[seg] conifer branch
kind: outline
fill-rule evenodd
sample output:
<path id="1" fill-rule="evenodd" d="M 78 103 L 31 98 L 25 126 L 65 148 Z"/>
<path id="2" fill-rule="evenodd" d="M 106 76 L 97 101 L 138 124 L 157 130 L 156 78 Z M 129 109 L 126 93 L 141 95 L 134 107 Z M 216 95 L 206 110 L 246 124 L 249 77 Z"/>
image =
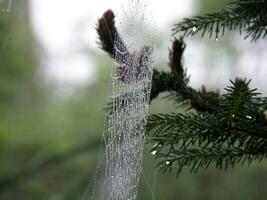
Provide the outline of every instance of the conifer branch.
<path id="1" fill-rule="evenodd" d="M 150 150 L 160 159 L 160 168 L 162 163 L 161 158 L 165 162 L 169 161 L 172 164 L 174 160 L 183 160 L 187 158 L 181 165 L 180 161 L 176 165 L 181 169 L 185 166 L 190 167 L 195 170 L 204 167 L 208 167 L 210 163 L 219 163 L 231 156 L 235 164 L 246 161 L 250 162 L 249 155 L 253 155 L 260 153 L 267 154 L 267 124 L 257 120 L 257 112 L 265 106 L 267 102 L 265 98 L 258 97 L 259 93 L 254 89 L 249 89 L 249 85 L 250 81 L 239 79 L 234 80 L 236 81 L 231 81 L 232 85 L 226 88 L 226 93 L 219 98 L 218 111 L 211 113 L 163 114 L 155 114 L 150 117 L 147 128 L 150 134 L 148 142 L 159 144 Z M 236 149 L 240 149 L 245 152 L 248 157 L 243 157 L 240 161 L 236 154 Z M 225 152 L 218 151 L 224 149 Z M 167 165 L 163 165 L 164 170 Z"/>
<path id="2" fill-rule="evenodd" d="M 206 168 L 213 164 L 218 168 L 226 168 L 240 164 L 250 163 L 255 160 L 260 160 L 266 156 L 267 148 L 267 98 L 260 97 L 256 90 L 249 87 L 250 81 L 237 78 L 235 81 L 231 81 L 231 85 L 225 88 L 225 93 L 221 95 L 218 91 L 208 91 L 204 86 L 198 91 L 188 85 L 189 81 L 189 77 L 183 67 L 182 60 L 183 53 L 186 46 L 182 38 L 175 38 L 169 51 L 169 66 L 170 72 L 159 71 L 154 68 L 153 73 L 151 95 L 151 100 L 155 99 L 159 94 L 166 91 L 170 93 L 169 98 L 180 104 L 184 107 L 194 108 L 196 112 L 192 112 L 184 114 L 179 113 L 165 114 L 156 114 L 149 117 L 147 127 L 148 133 L 147 142 L 155 144 L 151 152 L 159 162 L 158 167 L 164 171 L 178 168 L 178 175 L 183 168 L 188 167 L 194 172 L 202 168 Z M 231 7 L 213 14 L 186 20 L 176 26 L 186 33 L 185 34 L 193 35 L 202 30 L 204 34 L 207 29 L 212 36 L 215 32 L 217 38 L 219 31 L 226 29 L 232 30 L 237 28 L 242 31 L 247 30 L 252 27 L 246 34 L 256 40 L 265 34 L 266 28 L 264 20 L 260 19 L 256 21 L 258 15 L 265 16 L 264 12 L 266 1 L 256 2 L 239 0 L 232 4 Z M 114 42 L 108 41 L 111 37 L 103 37 L 106 33 L 109 26 L 115 33 L 110 35 L 119 35 L 115 26 L 114 14 L 112 20 L 101 20 L 107 16 L 105 15 L 99 20 L 98 31 L 101 46 L 113 59 Z M 123 100 L 119 105 L 123 107 L 126 102 L 123 95 L 116 97 L 108 104 L 108 108 L 116 101 Z M 247 9 L 253 5 L 255 9 L 249 13 L 242 13 L 241 7 Z M 103 21 L 107 21 L 111 24 L 103 28 Z M 123 42 L 123 38 L 119 38 L 119 42 Z M 190 30 L 194 28 L 198 28 L 193 32 Z M 252 16 L 256 17 L 250 22 Z M 248 18 L 243 18 L 246 14 Z M 127 46 L 122 45 L 123 48 Z"/>
<path id="3" fill-rule="evenodd" d="M 237 30 L 241 33 L 245 33 L 245 38 L 250 37 L 253 42 L 261 38 L 264 39 L 267 37 L 267 0 L 236 0 L 229 4 L 227 8 L 218 11 L 213 13 L 197 16 L 190 18 L 186 18 L 182 21 L 174 25 L 173 34 L 178 34 L 183 33 L 184 36 L 192 36 L 201 33 L 202 37 L 207 34 L 209 34 L 209 37 L 213 37 L 218 38 L 220 34 L 223 36 L 226 30 L 230 31 Z"/>
<path id="4" fill-rule="evenodd" d="M 174 99 L 177 103 L 179 101 L 184 103 L 182 105 L 187 105 L 199 111 L 206 112 L 214 112 L 216 108 L 218 93 L 214 92 L 207 92 L 206 90 L 198 91 L 188 86 L 189 78 L 186 73 L 183 67 L 182 62 L 182 57 L 186 46 L 182 38 L 176 39 L 176 37 L 172 43 L 172 47 L 169 51 L 169 64 L 170 72 L 159 71 L 155 69 L 153 70 L 152 85 L 150 100 L 151 101 L 157 97 L 160 93 L 165 92 L 171 93 L 170 98 L 175 97 Z M 111 57 L 115 59 L 114 52 L 114 45 L 115 39 L 120 43 L 122 53 L 123 52 L 128 52 L 127 56 L 131 56 L 119 33 L 117 31 L 115 24 L 115 17 L 112 11 L 108 9 L 98 21 L 97 28 L 96 27 L 99 37 L 99 43 L 101 48 L 108 53 Z M 108 110 L 113 103 L 119 100 L 123 100 L 119 105 L 126 105 L 123 97 L 118 97 L 109 102 L 106 108 Z M 118 71 L 120 71 L 120 67 L 123 65 L 118 65 Z M 123 64 L 121 61 L 116 60 L 116 62 Z M 118 36 L 117 40 L 115 36 Z M 127 94 L 123 95 L 127 97 Z"/>
<path id="5" fill-rule="evenodd" d="M 187 149 L 183 151 L 179 150 L 179 151 L 174 150 L 167 154 L 159 154 L 158 157 L 161 161 L 157 165 L 160 170 L 164 172 L 169 171 L 176 170 L 178 175 L 184 168 L 188 168 L 192 173 L 196 173 L 200 169 L 206 169 L 212 165 L 219 169 L 224 169 L 226 170 L 230 167 L 234 167 L 238 164 L 242 164 L 242 165 L 246 164 L 250 165 L 254 161 L 260 161 L 267 156 L 267 152 L 252 152 L 236 147 L 227 148 L 221 147 L 215 147 L 211 148 L 204 148 L 206 149 L 193 148 Z"/>

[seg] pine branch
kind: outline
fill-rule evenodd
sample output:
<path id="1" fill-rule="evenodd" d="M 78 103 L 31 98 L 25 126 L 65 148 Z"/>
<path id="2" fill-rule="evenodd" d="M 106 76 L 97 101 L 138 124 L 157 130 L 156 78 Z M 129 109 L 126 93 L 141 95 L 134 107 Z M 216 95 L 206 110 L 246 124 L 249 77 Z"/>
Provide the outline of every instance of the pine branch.
<path id="1" fill-rule="evenodd" d="M 98 21 L 97 28 L 96 28 L 99 38 L 99 44 L 102 49 L 106 52 L 113 58 L 115 57 L 114 43 L 116 39 L 117 43 L 120 43 L 121 49 L 119 49 L 123 52 L 128 50 L 127 49 L 124 43 L 120 37 L 116 27 L 115 26 L 115 18 L 114 14 L 112 10 L 107 10 L 103 15 Z"/>
<path id="2" fill-rule="evenodd" d="M 209 146 L 211 147 L 220 145 L 219 146 L 227 144 L 229 146 L 234 145 L 251 150 L 257 148 L 266 144 L 266 137 L 267 127 L 256 122 L 252 121 L 237 127 L 227 127 L 228 121 L 224 124 L 220 123 L 220 118 L 210 114 L 202 115 L 194 113 L 188 114 L 177 114 L 152 115 L 149 119 L 148 128 L 150 137 L 148 138 L 148 142 L 152 143 L 156 143 L 169 148 L 175 148 L 180 150 L 184 150 L 188 148 L 196 145 L 202 148 Z M 153 151 L 158 149 L 152 148 Z"/>
<path id="3" fill-rule="evenodd" d="M 151 101 L 157 97 L 160 93 L 165 92 L 169 92 L 171 95 L 168 97 L 173 98 L 176 102 L 183 102 L 183 105 L 189 105 L 190 108 L 194 108 L 199 111 L 204 112 L 215 112 L 217 104 L 218 93 L 214 92 L 207 92 L 206 90 L 198 91 L 188 86 L 189 78 L 186 73 L 183 67 L 182 62 L 182 57 L 186 46 L 182 38 L 176 39 L 176 37 L 172 43 L 172 47 L 169 51 L 169 67 L 172 72 L 160 72 L 155 69 L 153 71 L 152 86 L 150 99 Z M 127 56 L 132 57 L 128 50 L 121 37 L 118 38 L 118 42 L 115 35 L 120 36 L 115 26 L 115 17 L 112 11 L 108 9 L 98 21 L 97 30 L 99 37 L 100 42 L 99 43 L 102 49 L 108 53 L 112 58 L 116 59 L 114 54 L 115 50 L 115 46 L 119 46 L 123 48 L 117 52 L 124 52 Z M 106 109 L 109 109 L 111 105 L 114 105 L 114 102 L 123 101 L 118 103 L 120 105 L 125 105 L 126 103 L 123 97 L 128 95 L 124 93 L 121 97 L 113 98 L 112 101 L 108 103 Z M 124 58 L 125 56 L 118 56 L 123 59 L 118 60 L 114 60 L 118 63 L 118 75 L 120 75 L 120 71 L 123 71 Z M 116 45 L 115 41 L 120 44 L 121 45 Z M 125 80 L 122 76 L 121 81 Z"/>
<path id="4" fill-rule="evenodd" d="M 242 149 L 235 147 L 228 148 L 220 147 L 214 148 L 207 148 L 203 149 L 193 148 L 182 151 L 175 151 L 174 149 L 172 153 L 166 154 L 159 154 L 157 157 L 162 160 L 157 165 L 160 170 L 164 172 L 168 171 L 172 171 L 173 169 L 177 170 L 177 177 L 181 171 L 185 168 L 189 168 L 192 173 L 196 173 L 200 169 L 206 169 L 212 165 L 219 169 L 223 169 L 227 170 L 229 167 L 233 167 L 239 164 L 243 164 L 247 163 L 248 165 L 255 161 L 260 161 L 267 156 L 267 152 L 252 152 Z"/>
<path id="5" fill-rule="evenodd" d="M 209 113 L 165 114 L 158 114 L 152 115 L 149 119 L 147 128 L 150 136 L 148 139 L 148 143 L 156 143 L 157 145 L 152 148 L 151 151 L 156 157 L 164 160 L 164 162 L 172 157 L 179 155 L 179 159 L 183 159 L 182 152 L 190 153 L 192 149 L 198 148 L 202 153 L 203 157 L 197 158 L 197 162 L 191 161 L 186 162 L 187 164 L 182 164 L 182 168 L 186 165 L 195 169 L 199 167 L 194 166 L 201 162 L 206 163 L 207 159 L 210 158 L 210 163 L 218 162 L 208 155 L 205 157 L 206 149 L 215 150 L 223 148 L 229 153 L 224 156 L 231 156 L 231 149 L 234 148 L 245 150 L 247 154 L 254 154 L 258 152 L 267 152 L 267 123 L 259 120 L 258 113 L 267 102 L 265 98 L 258 97 L 259 93 L 255 93 L 255 89 L 249 89 L 249 81 L 237 79 L 235 82 L 231 81 L 232 85 L 226 88 L 226 93 L 219 98 L 218 110 L 213 113 Z M 220 159 L 226 159 L 221 154 Z M 192 163 L 196 163 L 195 164 L 191 166 Z M 177 165 L 179 169 L 181 166 Z"/>
<path id="6" fill-rule="evenodd" d="M 221 122 L 225 122 L 223 121 L 231 119 L 231 124 L 228 125 L 230 126 L 234 126 L 238 125 L 234 122 L 240 120 L 242 124 L 245 120 L 252 120 L 255 116 L 256 110 L 260 108 L 260 107 L 264 105 L 264 100 L 263 102 L 261 98 L 258 98 L 259 93 L 256 92 L 256 89 L 249 89 L 250 80 L 248 81 L 236 78 L 235 82 L 231 81 L 232 85 L 224 89 L 228 92 L 227 93 L 223 95 L 217 115 L 222 119 Z"/>
<path id="7" fill-rule="evenodd" d="M 235 30 L 239 30 L 240 34 L 245 32 L 245 38 L 250 37 L 253 42 L 261 38 L 264 39 L 267 37 L 267 0 L 237 0 L 229 4 L 227 8 L 218 11 L 213 13 L 197 16 L 190 18 L 186 18 L 181 22 L 174 25 L 173 32 L 174 34 L 183 33 L 184 36 L 195 35 L 200 32 L 202 32 L 202 37 L 207 34 L 209 34 L 209 37 L 213 37 L 218 38 L 220 34 L 223 36 L 226 30 L 232 31 Z"/>
<path id="8" fill-rule="evenodd" d="M 162 114 L 152 115 L 149 119 L 147 127 L 148 131 L 148 137 L 147 141 L 155 144 L 151 151 L 155 158 L 159 159 L 158 167 L 164 171 L 178 167 L 178 175 L 184 167 L 188 167 L 194 172 L 202 168 L 206 168 L 213 164 L 218 168 L 225 168 L 239 164 L 251 163 L 254 160 L 260 160 L 266 156 L 267 148 L 267 98 L 259 97 L 259 93 L 254 89 L 249 88 L 250 81 L 239 79 L 232 81 L 230 86 L 225 89 L 225 94 L 220 95 L 218 91 L 208 91 L 204 85 L 199 92 L 188 85 L 189 79 L 182 63 L 182 57 L 186 46 L 182 38 L 177 39 L 175 38 L 169 51 L 169 67 L 171 72 L 160 72 L 154 69 L 153 74 L 151 96 L 151 100 L 155 99 L 159 94 L 166 91 L 170 93 L 169 97 L 184 106 L 188 106 L 195 109 L 197 113 L 177 114 Z M 221 31 L 222 35 L 226 29 L 231 30 L 238 29 L 242 32 L 246 31 L 247 37 L 252 37 L 253 41 L 266 36 L 266 1 L 257 2 L 249 0 L 245 1 L 240 0 L 231 4 L 228 8 L 215 13 L 184 20 L 182 23 L 176 25 L 176 30 L 184 32 L 185 35 L 193 35 L 202 30 L 204 36 L 207 30 L 210 34 L 211 38 L 214 33 L 216 38 Z M 114 14 L 112 20 L 99 19 L 99 27 L 103 26 L 103 21 L 107 21 L 111 24 L 104 28 L 97 28 L 102 48 L 106 51 L 119 63 L 118 68 L 124 65 L 124 59 L 117 61 L 112 52 L 116 47 L 114 36 L 112 41 L 108 41 L 111 37 L 103 37 L 109 28 L 115 32 L 113 35 L 119 35 L 115 27 Z M 122 107 L 132 100 L 124 98 L 129 94 L 122 94 L 122 96 L 114 97 L 108 106 L 116 104 Z M 120 37 L 118 43 L 122 43 L 123 51 L 128 57 L 132 57 Z M 119 79 L 125 84 L 124 79 Z M 106 18 L 105 13 L 102 18 Z"/>

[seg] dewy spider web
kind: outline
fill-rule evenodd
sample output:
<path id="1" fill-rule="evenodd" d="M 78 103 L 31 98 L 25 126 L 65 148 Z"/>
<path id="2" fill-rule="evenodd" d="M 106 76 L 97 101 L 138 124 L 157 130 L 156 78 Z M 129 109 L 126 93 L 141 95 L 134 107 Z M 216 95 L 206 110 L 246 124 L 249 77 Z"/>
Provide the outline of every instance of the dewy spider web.
<path id="1" fill-rule="evenodd" d="M 148 47 L 144 47 L 140 52 L 136 52 L 130 55 L 125 51 L 120 51 L 122 47 L 119 42 L 115 44 L 116 48 L 116 60 L 118 64 L 117 70 L 115 70 L 113 84 L 112 109 L 108 114 L 108 129 L 105 133 L 106 158 L 105 183 L 106 196 L 103 199 L 112 200 L 132 200 L 136 199 L 139 179 L 141 173 L 142 167 L 144 137 L 146 121 L 148 109 L 152 72 L 150 62 L 151 49 Z"/>
<path id="2" fill-rule="evenodd" d="M 143 150 L 145 135 L 145 129 L 149 104 L 152 74 L 152 49 L 151 44 L 147 44 L 148 39 L 144 29 L 145 24 L 144 5 L 138 0 L 130 0 L 128 6 L 132 9 L 128 10 L 129 15 L 125 18 L 128 21 L 122 22 L 129 26 L 127 32 L 116 37 L 114 44 L 114 57 L 115 63 L 112 75 L 112 93 L 110 99 L 110 109 L 107 113 L 107 129 L 104 133 L 104 141 L 106 149 L 105 154 L 106 161 L 105 166 L 105 174 L 103 191 L 100 199 L 109 200 L 134 200 L 137 198 L 138 184 L 142 170 Z M 131 41 L 133 42 L 128 42 L 127 39 Z"/>

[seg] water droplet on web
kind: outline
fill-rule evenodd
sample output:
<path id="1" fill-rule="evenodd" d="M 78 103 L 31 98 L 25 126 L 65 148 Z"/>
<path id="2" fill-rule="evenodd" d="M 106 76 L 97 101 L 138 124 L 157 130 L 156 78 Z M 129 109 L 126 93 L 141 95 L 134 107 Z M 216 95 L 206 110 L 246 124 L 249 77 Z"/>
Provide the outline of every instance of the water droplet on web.
<path id="1" fill-rule="evenodd" d="M 196 32 L 197 30 L 196 26 L 195 28 L 194 26 L 192 29 L 193 32 Z"/>
<path id="2" fill-rule="evenodd" d="M 252 117 L 248 115 L 245 117 L 248 119 L 252 119 Z"/>
<path id="3" fill-rule="evenodd" d="M 143 0 L 132 0 L 131 7 L 134 11 L 129 11 L 130 15 L 126 15 L 126 18 L 129 18 L 130 23 L 125 27 L 125 20 L 121 24 L 122 28 L 128 28 L 127 31 L 120 32 L 125 39 L 123 43 L 120 38 L 116 38 L 114 45 L 114 58 L 116 62 L 114 66 L 111 98 L 113 102 L 111 106 L 113 114 L 108 120 L 107 128 L 109 131 L 104 136 L 106 148 L 106 163 L 104 185 L 107 189 L 103 195 L 107 197 L 102 199 L 128 199 L 135 200 L 137 195 L 137 189 L 138 181 L 142 171 L 143 148 L 145 133 L 145 126 L 147 121 L 152 75 L 152 65 L 151 48 L 147 49 L 142 49 L 145 46 L 151 46 L 144 41 L 146 39 L 144 34 L 143 25 L 145 19 L 142 15 L 142 5 L 139 6 Z M 123 63 L 126 67 L 118 77 L 116 63 Z M 159 151 L 158 144 L 150 150 L 151 155 L 156 155 Z M 135 38 L 134 33 L 138 33 Z M 127 53 L 132 51 L 131 55 Z M 137 29 L 135 32 L 130 31 Z M 139 47 L 141 45 L 142 52 Z"/>
<path id="4" fill-rule="evenodd" d="M 155 150 L 150 153 L 153 155 L 154 155 L 158 152 Z"/>
<path id="5" fill-rule="evenodd" d="M 170 161 L 166 161 L 166 165 L 170 165 Z"/>
<path id="6" fill-rule="evenodd" d="M 217 43 L 219 39 L 218 38 L 217 36 L 215 39 L 215 40 Z"/>
<path id="7" fill-rule="evenodd" d="M 153 149 L 162 147 L 162 144 L 161 143 L 157 143 L 153 145 L 152 148 Z"/>

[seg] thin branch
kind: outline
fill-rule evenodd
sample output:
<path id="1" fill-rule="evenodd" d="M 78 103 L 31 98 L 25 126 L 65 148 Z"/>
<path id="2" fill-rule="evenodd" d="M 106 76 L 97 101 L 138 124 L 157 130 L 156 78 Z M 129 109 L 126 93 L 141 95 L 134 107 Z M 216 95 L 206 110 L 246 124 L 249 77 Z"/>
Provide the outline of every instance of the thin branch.
<path id="1" fill-rule="evenodd" d="M 167 91 L 173 94 L 183 102 L 189 105 L 199 111 L 204 112 L 214 112 L 216 109 L 216 99 L 219 95 L 216 92 L 208 94 L 206 91 L 197 91 L 191 87 L 188 86 L 189 78 L 186 73 L 182 65 L 182 57 L 186 46 L 182 38 L 176 39 L 176 37 L 172 43 L 172 47 L 169 52 L 169 67 L 171 70 L 171 72 L 160 72 L 154 68 L 153 72 L 152 85 L 150 100 L 151 101 L 156 98 L 159 94 Z M 120 52 L 127 52 L 127 54 L 130 58 L 132 56 L 128 51 L 126 46 L 123 41 L 115 26 L 115 17 L 112 11 L 108 9 L 98 21 L 97 30 L 99 37 L 100 42 L 99 43 L 102 49 L 108 53 L 111 57 L 115 59 L 114 54 L 114 46 L 120 46 L 123 48 Z M 117 36 L 119 36 L 118 41 L 121 45 L 116 45 L 115 38 Z M 119 65 L 117 71 L 119 72 L 124 69 L 119 68 L 124 65 Z M 107 106 L 107 110 L 112 103 L 112 102 Z M 118 63 L 122 63 L 121 59 Z"/>
<path id="2" fill-rule="evenodd" d="M 173 34 L 183 34 L 183 36 L 192 36 L 197 34 L 201 32 L 202 37 L 207 34 L 211 37 L 213 36 L 217 39 L 221 33 L 222 37 L 227 29 L 229 31 L 237 30 L 241 33 L 245 33 L 245 39 L 250 37 L 253 42 L 261 38 L 264 39 L 267 37 L 267 0 L 236 0 L 230 4 L 227 8 L 220 10 L 216 12 L 203 15 L 195 16 L 191 18 L 186 18 L 182 21 L 174 25 Z"/>
<path id="3" fill-rule="evenodd" d="M 44 170 L 49 166 L 59 164 L 66 161 L 67 160 L 71 159 L 76 156 L 87 152 L 97 148 L 101 142 L 97 141 L 93 141 L 83 146 L 70 150 L 69 151 L 65 153 L 60 155 L 56 155 L 49 158 L 41 161 L 37 163 L 31 163 L 20 170 L 20 171 L 15 174 L 10 175 L 5 178 L 0 179 L 0 191 L 14 186 L 30 178 Z"/>

